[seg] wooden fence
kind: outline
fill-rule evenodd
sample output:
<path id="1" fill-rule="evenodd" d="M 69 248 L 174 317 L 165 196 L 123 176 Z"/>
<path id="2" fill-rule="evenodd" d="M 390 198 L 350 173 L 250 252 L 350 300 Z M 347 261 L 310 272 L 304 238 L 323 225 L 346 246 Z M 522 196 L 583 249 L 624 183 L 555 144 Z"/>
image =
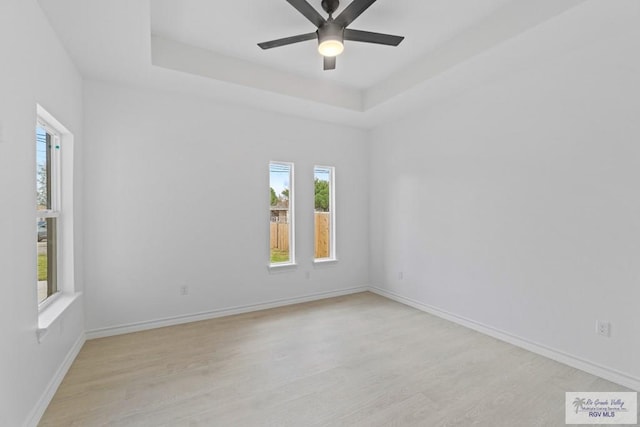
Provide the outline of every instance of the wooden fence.
<path id="1" fill-rule="evenodd" d="M 331 255 L 330 252 L 330 213 L 326 212 L 315 212 L 315 258 L 327 258 Z"/>
<path id="2" fill-rule="evenodd" d="M 280 222 L 270 222 L 270 248 L 285 251 L 289 251 L 289 224 Z"/>
<path id="3" fill-rule="evenodd" d="M 315 258 L 326 258 L 330 256 L 330 213 L 324 212 L 316 212 L 314 224 L 315 226 Z M 285 251 L 289 251 L 289 224 L 282 222 L 270 222 L 270 248 Z"/>

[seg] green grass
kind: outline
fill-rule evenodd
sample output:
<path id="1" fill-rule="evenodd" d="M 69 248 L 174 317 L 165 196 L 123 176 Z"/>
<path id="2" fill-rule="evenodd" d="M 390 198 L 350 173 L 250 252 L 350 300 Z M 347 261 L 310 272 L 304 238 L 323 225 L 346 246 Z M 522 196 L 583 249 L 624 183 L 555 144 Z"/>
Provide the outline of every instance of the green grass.
<path id="1" fill-rule="evenodd" d="M 289 251 L 285 250 L 271 249 L 271 263 L 289 262 Z"/>
<path id="2" fill-rule="evenodd" d="M 40 254 L 39 253 L 37 262 L 38 276 L 38 281 L 43 281 L 47 280 L 47 255 L 45 254 Z"/>

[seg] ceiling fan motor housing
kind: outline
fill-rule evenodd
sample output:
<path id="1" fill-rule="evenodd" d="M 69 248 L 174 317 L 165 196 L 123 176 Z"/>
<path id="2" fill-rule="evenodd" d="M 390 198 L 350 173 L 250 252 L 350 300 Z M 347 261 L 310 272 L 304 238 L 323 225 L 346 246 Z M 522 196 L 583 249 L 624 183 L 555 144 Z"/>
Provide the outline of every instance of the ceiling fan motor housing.
<path id="1" fill-rule="evenodd" d="M 323 43 L 333 41 L 339 42 L 341 46 L 344 42 L 344 27 L 337 24 L 332 20 L 330 20 L 317 29 L 318 43 L 320 47 Z M 343 51 L 341 50 L 335 54 L 341 53 Z M 336 56 L 331 54 L 330 56 Z"/>

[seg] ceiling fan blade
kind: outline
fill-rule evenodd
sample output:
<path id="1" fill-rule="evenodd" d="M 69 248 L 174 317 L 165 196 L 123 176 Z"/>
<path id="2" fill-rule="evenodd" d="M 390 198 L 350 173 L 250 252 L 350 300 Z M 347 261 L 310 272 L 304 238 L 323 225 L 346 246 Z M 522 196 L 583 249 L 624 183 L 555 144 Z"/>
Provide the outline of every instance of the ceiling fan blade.
<path id="1" fill-rule="evenodd" d="M 368 8 L 377 0 L 353 0 L 353 2 L 347 6 L 335 20 L 338 25 L 344 28 L 353 22 L 357 18 Z"/>
<path id="2" fill-rule="evenodd" d="M 336 57 L 324 57 L 324 70 L 334 70 L 336 67 Z"/>
<path id="3" fill-rule="evenodd" d="M 361 42 L 373 43 L 392 46 L 397 46 L 403 41 L 404 37 L 400 36 L 391 35 L 372 32 L 355 30 L 349 29 L 344 29 L 344 39 L 347 40 Z"/>
<path id="4" fill-rule="evenodd" d="M 257 45 L 263 49 L 268 49 L 287 45 L 309 40 L 316 39 L 318 35 L 314 32 L 310 33 L 293 36 L 275 40 L 259 43 Z"/>
<path id="5" fill-rule="evenodd" d="M 311 6 L 306 0 L 286 0 L 290 4 L 310 21 L 317 27 L 319 27 L 325 23 L 326 21 L 319 13 L 316 9 Z"/>

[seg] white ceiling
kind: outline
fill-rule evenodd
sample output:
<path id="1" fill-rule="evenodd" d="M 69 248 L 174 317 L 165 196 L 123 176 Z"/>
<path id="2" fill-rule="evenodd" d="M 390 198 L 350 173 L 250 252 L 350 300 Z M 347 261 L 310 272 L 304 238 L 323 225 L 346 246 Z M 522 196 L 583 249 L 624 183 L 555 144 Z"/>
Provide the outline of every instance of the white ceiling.
<path id="1" fill-rule="evenodd" d="M 257 47 L 258 42 L 314 31 L 313 25 L 284 0 L 233 0 L 229 1 L 189 0 L 38 0 L 41 6 L 65 47 L 85 78 L 114 81 L 137 86 L 183 93 L 295 115 L 367 128 L 415 107 L 421 90 L 460 64 L 491 50 L 582 3 L 587 0 L 379 0 L 352 24 L 351 28 L 406 36 L 398 48 L 347 42 L 335 71 L 323 71 L 314 41 L 264 51 Z M 320 11 L 319 0 L 312 0 L 312 4 Z M 344 0 L 341 10 L 351 1 Z"/>
<path id="2" fill-rule="evenodd" d="M 156 35 L 297 75 L 319 79 L 327 79 L 342 85 L 362 89 L 368 88 L 426 55 L 438 46 L 494 13 L 512 0 L 378 0 L 348 27 L 350 28 L 405 36 L 405 40 L 397 47 L 392 47 L 346 41 L 346 51 L 337 58 L 337 70 L 322 71 L 322 58 L 317 51 L 317 42 L 313 40 L 264 51 L 256 45 L 261 42 L 315 31 L 315 26 L 284 0 L 237 0 L 231 1 L 189 0 L 152 0 L 151 5 L 151 32 Z M 326 17 L 319 0 L 309 0 L 310 4 Z M 343 0 L 335 16 L 353 0 Z"/>

